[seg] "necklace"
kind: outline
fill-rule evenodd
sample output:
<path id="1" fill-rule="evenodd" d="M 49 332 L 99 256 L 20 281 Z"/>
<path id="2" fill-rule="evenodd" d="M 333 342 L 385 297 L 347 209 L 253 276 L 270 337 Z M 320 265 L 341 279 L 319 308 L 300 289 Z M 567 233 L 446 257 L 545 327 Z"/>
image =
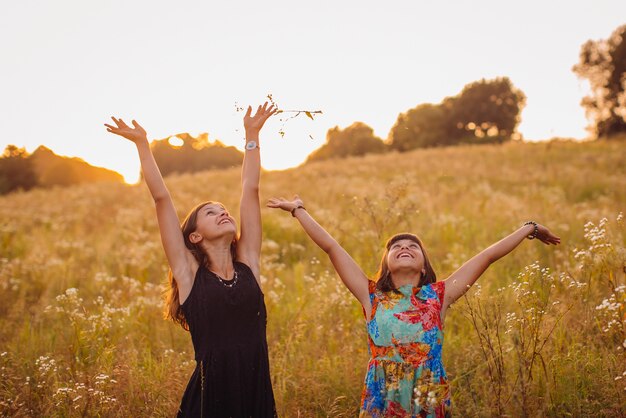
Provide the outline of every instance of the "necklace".
<path id="1" fill-rule="evenodd" d="M 221 284 L 225 286 L 226 287 L 231 288 L 237 283 L 238 277 L 237 271 L 235 270 L 234 272 L 233 279 L 229 280 L 227 280 L 218 275 L 217 273 L 213 272 Z"/>

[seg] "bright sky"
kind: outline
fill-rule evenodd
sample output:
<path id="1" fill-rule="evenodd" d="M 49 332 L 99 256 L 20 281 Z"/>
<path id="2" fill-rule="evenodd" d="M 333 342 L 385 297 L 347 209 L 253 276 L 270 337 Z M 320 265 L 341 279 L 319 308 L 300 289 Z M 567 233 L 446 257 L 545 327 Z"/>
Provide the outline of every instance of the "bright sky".
<path id="1" fill-rule="evenodd" d="M 465 84 L 479 79 L 506 76 L 529 97 L 519 129 L 526 139 L 538 140 L 556 136 L 583 138 L 587 121 L 579 103 L 587 88 L 571 71 L 583 43 L 589 39 L 605 39 L 626 20 L 626 2 L 614 0 L 565 0 L 510 2 L 499 0 L 451 1 L 372 1 L 368 0 L 312 1 L 219 1 L 107 0 L 99 1 L 70 0 L 4 1 L 0 18 L 0 118 L 2 150 L 8 144 L 23 146 L 31 152 L 42 143 L 61 155 L 78 156 L 91 163 L 118 171 L 130 182 L 138 179 L 139 162 L 132 143 L 108 133 L 103 126 L 111 114 L 141 122 L 152 140 L 181 132 L 209 132 L 209 137 L 243 149 L 242 113 L 235 112 L 235 105 L 260 104 L 270 92 L 283 109 L 323 110 L 324 114 L 312 121 L 302 115 L 286 123 L 284 140 L 278 134 L 281 122 L 269 120 L 261 136 L 263 166 L 268 169 L 281 169 L 300 164 L 312 150 L 323 144 L 327 129 L 361 120 L 374 128 L 376 134 L 385 139 L 398 114 L 425 102 L 439 102 L 446 96 L 458 94 Z"/>

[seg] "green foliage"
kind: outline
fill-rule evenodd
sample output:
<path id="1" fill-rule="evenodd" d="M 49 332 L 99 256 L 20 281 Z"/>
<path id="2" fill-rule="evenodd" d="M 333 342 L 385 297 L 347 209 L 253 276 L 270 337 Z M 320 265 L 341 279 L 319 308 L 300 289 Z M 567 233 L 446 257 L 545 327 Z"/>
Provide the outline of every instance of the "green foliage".
<path id="1" fill-rule="evenodd" d="M 197 138 L 187 133 L 183 133 L 160 140 L 153 141 L 151 145 L 153 154 L 163 176 L 178 173 L 188 173 L 212 169 L 223 169 L 241 165 L 244 155 L 233 146 L 226 146 L 219 141 L 209 142 L 207 133 L 200 134 Z M 176 142 L 182 142 L 179 146 Z"/>
<path id="2" fill-rule="evenodd" d="M 490 80 L 481 80 L 467 85 L 459 95 L 447 98 L 440 104 L 424 104 L 399 115 L 397 121 L 390 131 L 388 141 L 391 149 L 403 152 L 411 149 L 437 146 L 454 145 L 462 143 L 501 143 L 520 136 L 514 132 L 520 120 L 520 113 L 525 103 L 525 95 L 513 86 L 507 77 Z"/>
<path id="3" fill-rule="evenodd" d="M 461 142 L 465 139 L 468 143 L 479 142 L 495 142 L 500 143 L 511 139 L 520 120 L 520 113 L 525 104 L 525 95 L 518 89 L 514 87 L 509 79 L 505 77 L 492 80 L 481 80 L 467 85 L 458 96 L 446 99 L 443 104 L 444 108 L 449 109 L 448 133 L 453 143 Z"/>
<path id="4" fill-rule="evenodd" d="M 386 151 L 386 147 L 380 138 L 375 136 L 372 128 L 361 122 L 356 122 L 344 129 L 341 129 L 337 126 L 328 131 L 325 144 L 311 153 L 307 158 L 307 162 L 317 161 L 335 158 L 343 158 L 349 156 L 360 156 L 372 153 L 372 154 L 381 153 Z"/>
<path id="5" fill-rule="evenodd" d="M 420 148 L 449 145 L 449 138 L 443 134 L 446 130 L 447 124 L 447 111 L 442 105 L 422 104 L 399 115 L 398 118 L 389 135 L 389 145 L 391 149 L 403 152 L 416 148 Z"/>
<path id="6" fill-rule="evenodd" d="M 626 132 L 626 85 L 625 81 L 626 73 L 626 25 L 623 25 L 614 30 L 609 39 L 595 41 L 589 40 L 581 47 L 579 62 L 573 67 L 573 71 L 581 78 L 588 80 L 591 88 L 591 94 L 582 100 L 582 104 L 585 108 L 588 116 L 592 121 L 592 127 L 598 137 L 609 137 Z"/>

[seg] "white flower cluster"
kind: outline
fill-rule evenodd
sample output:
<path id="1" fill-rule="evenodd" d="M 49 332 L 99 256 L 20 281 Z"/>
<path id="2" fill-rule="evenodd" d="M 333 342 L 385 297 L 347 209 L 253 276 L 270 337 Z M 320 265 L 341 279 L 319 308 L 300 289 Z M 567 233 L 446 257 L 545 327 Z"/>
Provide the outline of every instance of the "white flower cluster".
<path id="1" fill-rule="evenodd" d="M 626 301 L 626 285 L 620 285 L 614 289 L 614 292 L 607 298 L 606 298 L 595 308 L 598 313 L 604 317 L 607 322 L 603 325 L 602 330 L 605 334 L 613 330 L 620 331 L 624 329 L 624 309 L 625 311 L 624 301 Z"/>
<path id="2" fill-rule="evenodd" d="M 584 226 L 585 235 L 584 233 L 585 238 L 589 240 L 594 243 L 603 240 L 606 236 L 606 229 L 605 227 L 608 220 L 606 217 L 602 218 L 597 227 L 593 222 L 589 221 Z"/>
<path id="3" fill-rule="evenodd" d="M 569 275 L 565 273 L 560 273 L 558 279 L 558 283 L 566 287 L 566 289 L 582 289 L 588 286 L 588 284 L 584 282 L 579 281 Z"/>
<path id="4" fill-rule="evenodd" d="M 78 289 L 74 288 L 68 288 L 63 294 L 56 296 L 57 306 L 48 306 L 45 308 L 45 312 L 67 313 L 73 323 L 75 323 L 77 319 L 85 319 L 83 304 L 83 299 L 78 296 Z"/>
<path id="5" fill-rule="evenodd" d="M 608 238 L 606 226 L 608 220 L 605 216 L 604 218 L 602 218 L 597 226 L 591 221 L 587 222 L 584 226 L 584 230 L 585 232 L 584 237 L 592 243 L 587 250 L 587 255 L 593 254 L 596 250 L 600 250 L 606 248 L 611 248 L 612 244 L 608 242 Z"/>
<path id="6" fill-rule="evenodd" d="M 516 323 L 522 322 L 522 319 L 518 317 L 516 313 L 514 312 L 508 312 L 510 313 L 506 313 L 505 323 L 507 327 L 506 331 L 505 329 L 505 334 L 509 334 L 513 329 L 513 325 Z"/>
<path id="7" fill-rule="evenodd" d="M 96 297 L 95 302 L 89 309 L 83 305 L 84 300 L 79 295 L 79 290 L 75 288 L 69 288 L 63 294 L 56 296 L 57 306 L 47 306 L 44 312 L 50 312 L 65 315 L 73 325 L 78 325 L 82 330 L 93 334 L 99 331 L 107 331 L 115 324 L 122 324 L 130 315 L 131 311 L 131 307 L 127 306 L 121 307 L 116 307 L 106 302 L 102 296 Z"/>
<path id="8" fill-rule="evenodd" d="M 52 358 L 48 356 L 40 356 L 35 362 L 35 364 L 38 368 L 40 375 L 46 375 L 50 373 L 50 372 L 55 373 L 58 371 L 56 361 Z"/>
<path id="9" fill-rule="evenodd" d="M 6 258 L 0 258 L 0 289 L 5 290 L 9 290 L 15 292 L 19 290 L 21 282 L 20 278 L 15 276 L 20 275 L 19 271 L 21 263 L 19 259 L 10 260 Z"/>
<path id="10" fill-rule="evenodd" d="M 73 409 L 78 409 L 91 402 L 102 407 L 109 405 L 111 406 L 118 401 L 115 397 L 107 395 L 106 390 L 111 388 L 112 385 L 118 382 L 105 374 L 100 374 L 94 377 L 94 387 L 89 387 L 84 383 L 80 382 L 76 382 L 72 385 L 57 388 L 53 395 L 56 407 L 60 407 L 65 404 Z"/>

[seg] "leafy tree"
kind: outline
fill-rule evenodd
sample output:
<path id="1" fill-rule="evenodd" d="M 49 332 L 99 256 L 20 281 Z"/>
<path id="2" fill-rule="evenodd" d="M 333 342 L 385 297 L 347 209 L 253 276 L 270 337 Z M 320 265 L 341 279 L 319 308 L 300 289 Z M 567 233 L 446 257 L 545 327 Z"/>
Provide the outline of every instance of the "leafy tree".
<path id="1" fill-rule="evenodd" d="M 341 158 L 349 156 L 359 156 L 371 153 L 380 153 L 385 152 L 386 147 L 382 140 L 374 135 L 373 129 L 364 123 L 360 122 L 356 122 L 346 128 L 342 129 L 337 126 L 331 129 L 327 132 L 325 144 L 320 147 L 309 155 L 306 162 L 316 161 L 334 158 Z"/>
<path id="2" fill-rule="evenodd" d="M 622 25 L 615 30 L 607 40 L 587 41 L 581 48 L 579 63 L 574 66 L 573 70 L 579 77 L 590 81 L 591 94 L 583 99 L 581 103 L 585 108 L 588 116 L 591 120 L 597 137 L 609 137 L 622 132 L 626 132 L 626 25 Z"/>
<path id="3" fill-rule="evenodd" d="M 449 138 L 445 133 L 449 117 L 446 107 L 427 103 L 428 104 L 422 104 L 399 115 L 397 120 L 390 132 L 388 140 L 390 148 L 401 152 L 410 150 L 414 148 L 431 147 L 439 145 L 445 145 Z"/>
<path id="4" fill-rule="evenodd" d="M 207 133 L 200 134 L 197 138 L 187 133 L 182 133 L 160 140 L 154 140 L 151 145 L 153 154 L 163 176 L 175 173 L 186 173 L 212 169 L 223 169 L 240 165 L 243 160 L 243 154 L 234 147 L 225 145 L 219 141 L 209 142 Z"/>
<path id="5" fill-rule="evenodd" d="M 8 145 L 0 158 L 0 194 L 8 193 L 20 189 L 27 190 L 37 185 L 37 180 L 33 166 L 28 154 L 24 148 L 19 148 L 14 145 Z"/>
<path id="6" fill-rule="evenodd" d="M 74 184 L 93 182 L 122 182 L 123 178 L 120 174 L 114 171 L 99 167 L 92 166 L 80 158 L 72 157 L 65 157 L 57 155 L 51 150 L 44 146 L 40 146 L 28 157 L 32 162 L 37 179 L 38 185 L 43 187 L 62 186 L 68 186 Z"/>
<path id="7" fill-rule="evenodd" d="M 520 113 L 525 104 L 526 98 L 523 92 L 515 87 L 507 77 L 490 80 L 483 79 L 465 86 L 459 95 L 444 102 L 444 106 L 450 109 L 448 125 L 448 134 L 454 143 L 463 142 L 496 142 L 500 143 L 511 139 L 520 120 Z"/>
<path id="8" fill-rule="evenodd" d="M 422 104 L 399 115 L 389 134 L 388 141 L 391 148 L 400 151 L 407 151 L 414 148 L 451 145 L 468 142 L 473 143 L 504 142 L 518 135 L 515 131 L 520 119 L 520 113 L 525 103 L 525 94 L 515 87 L 507 77 L 490 80 L 482 80 L 466 85 L 461 93 L 455 96 L 446 98 L 441 104 Z"/>

